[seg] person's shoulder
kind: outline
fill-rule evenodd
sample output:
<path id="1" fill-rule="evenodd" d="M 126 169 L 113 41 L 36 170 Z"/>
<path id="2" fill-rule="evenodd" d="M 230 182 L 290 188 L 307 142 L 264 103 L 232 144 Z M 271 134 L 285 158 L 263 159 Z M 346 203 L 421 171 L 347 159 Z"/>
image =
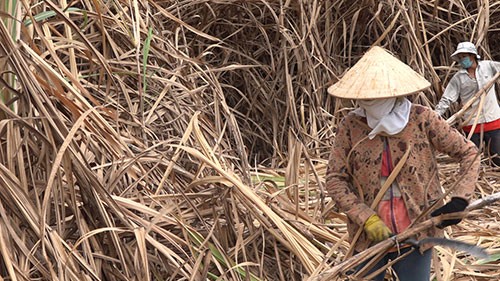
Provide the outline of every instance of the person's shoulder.
<path id="1" fill-rule="evenodd" d="M 412 103 L 412 105 L 411 112 L 412 112 L 417 115 L 423 116 L 430 115 L 437 115 L 437 113 L 431 108 L 427 106 L 419 104 Z"/>
<path id="2" fill-rule="evenodd" d="M 478 63 L 479 67 L 483 66 L 487 66 L 497 64 L 499 64 L 500 62 L 492 60 L 482 60 L 478 61 Z"/>
<path id="3" fill-rule="evenodd" d="M 355 110 L 352 110 L 346 114 L 346 115 L 341 118 L 340 124 L 345 127 L 350 128 L 356 127 L 362 124 L 366 123 L 366 117 L 361 116 L 360 114 L 355 112 L 356 108 Z"/>
<path id="4" fill-rule="evenodd" d="M 355 112 L 356 109 L 349 111 L 342 119 L 345 121 L 349 121 L 350 122 L 354 120 L 358 120 L 363 118 L 363 117 L 359 115 L 359 114 Z"/>
<path id="5" fill-rule="evenodd" d="M 459 68 L 461 69 L 458 69 L 454 75 L 454 77 L 462 75 L 468 75 L 467 72 L 467 70 L 463 68 Z"/>
<path id="6" fill-rule="evenodd" d="M 465 76 L 463 75 L 468 76 L 467 72 L 468 71 L 462 68 L 461 68 L 457 70 L 453 75 L 450 81 L 453 80 L 457 79 L 457 81 L 460 80 L 460 77 Z"/>
<path id="7" fill-rule="evenodd" d="M 412 106 L 412 110 L 424 111 L 433 110 L 429 107 L 421 104 L 412 103 L 411 106 Z"/>
<path id="8" fill-rule="evenodd" d="M 486 71 L 489 72 L 490 70 L 494 73 L 498 72 L 500 67 L 500 62 L 491 60 L 483 60 L 478 62 L 478 70 L 482 72 L 482 71 Z"/>

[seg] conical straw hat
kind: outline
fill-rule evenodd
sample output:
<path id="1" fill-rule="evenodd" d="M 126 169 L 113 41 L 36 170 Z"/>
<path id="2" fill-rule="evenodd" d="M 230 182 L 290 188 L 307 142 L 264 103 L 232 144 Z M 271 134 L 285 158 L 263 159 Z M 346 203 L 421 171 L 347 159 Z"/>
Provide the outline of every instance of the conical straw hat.
<path id="1" fill-rule="evenodd" d="M 405 96 L 419 92 L 430 87 L 430 83 L 423 77 L 407 65 L 396 58 L 381 47 L 374 46 L 364 54 L 362 58 L 336 83 L 328 88 L 328 93 L 336 97 L 350 99 L 376 99 Z"/>

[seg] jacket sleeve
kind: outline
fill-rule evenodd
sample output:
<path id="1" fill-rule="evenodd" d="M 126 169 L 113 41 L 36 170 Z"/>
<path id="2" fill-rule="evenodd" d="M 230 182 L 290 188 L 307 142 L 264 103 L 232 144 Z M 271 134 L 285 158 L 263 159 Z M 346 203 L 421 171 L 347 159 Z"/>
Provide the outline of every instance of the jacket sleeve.
<path id="1" fill-rule="evenodd" d="M 445 89 L 445 90 L 440 100 L 437 105 L 436 104 L 435 111 L 440 115 L 442 115 L 447 111 L 451 104 L 457 101 L 459 97 L 460 93 L 460 84 L 459 80 L 456 75 L 450 80 L 450 81 Z"/>
<path id="2" fill-rule="evenodd" d="M 350 219 L 360 226 L 363 226 L 367 219 L 372 215 L 376 213 L 366 205 L 360 197 L 359 192 L 354 190 L 352 178 L 349 172 L 348 156 L 351 148 L 346 119 L 343 119 L 339 125 L 333 146 L 329 158 L 328 166 L 326 174 L 326 188 L 331 198 L 334 200 L 340 211 L 345 213 L 348 217 Z"/>
<path id="3" fill-rule="evenodd" d="M 466 139 L 464 135 L 449 125 L 446 121 L 431 110 L 429 110 L 428 121 L 428 135 L 431 142 L 437 151 L 444 153 L 448 155 L 459 163 L 460 167 L 456 177 L 457 181 L 450 186 L 455 186 L 454 190 L 450 192 L 451 196 L 461 197 L 467 200 L 469 200 L 473 193 L 479 172 L 480 160 L 479 150 L 472 141 Z"/>

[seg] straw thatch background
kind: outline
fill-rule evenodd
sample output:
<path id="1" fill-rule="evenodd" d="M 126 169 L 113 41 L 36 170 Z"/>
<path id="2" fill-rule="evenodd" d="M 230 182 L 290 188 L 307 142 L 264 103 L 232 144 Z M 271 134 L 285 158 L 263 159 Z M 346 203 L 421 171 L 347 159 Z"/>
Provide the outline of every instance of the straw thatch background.
<path id="1" fill-rule="evenodd" d="M 0 106 L 0 269 L 2 280 L 300 280 L 325 272 L 343 259 L 347 249 L 343 214 L 336 213 L 322 189 L 328 148 L 334 138 L 336 125 L 351 105 L 328 96 L 325 90 L 373 44 L 383 45 L 431 81 L 433 87 L 412 100 L 433 107 L 454 70 L 449 55 L 459 41 L 471 40 L 477 43 L 483 58 L 500 60 L 500 2 L 484 0 L 472 1 L 372 1 L 253 1 L 38 0 L 10 0 L 0 2 L 0 90 L 5 101 Z M 460 225 L 447 230 L 450 236 L 489 248 L 493 258 L 479 261 L 448 249 L 436 248 L 433 273 L 436 280 L 484 280 L 499 277 L 498 204 L 483 208 Z M 499 171 L 488 167 L 486 158 L 477 188 L 477 198 L 498 192 Z M 440 158 L 443 186 L 450 186 L 456 180 L 455 165 L 444 156 Z"/>

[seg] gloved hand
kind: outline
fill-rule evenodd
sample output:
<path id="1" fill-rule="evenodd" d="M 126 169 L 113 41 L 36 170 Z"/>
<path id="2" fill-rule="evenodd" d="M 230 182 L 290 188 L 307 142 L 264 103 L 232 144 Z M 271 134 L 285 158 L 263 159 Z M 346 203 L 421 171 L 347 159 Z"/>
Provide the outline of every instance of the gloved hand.
<path id="1" fill-rule="evenodd" d="M 459 197 L 452 197 L 451 201 L 448 202 L 448 203 L 432 212 L 431 215 L 433 217 L 443 214 L 445 214 L 464 211 L 468 204 L 467 200 L 464 199 Z M 454 219 L 444 220 L 439 224 L 436 226 L 439 228 L 443 228 L 450 225 L 454 225 L 459 223 L 459 222 L 463 219 L 459 218 L 458 219 Z"/>
<path id="2" fill-rule="evenodd" d="M 368 218 L 364 225 L 364 231 L 366 232 L 368 239 L 369 239 L 374 242 L 377 243 L 386 239 L 393 235 L 391 231 L 380 218 L 378 215 L 373 215 Z"/>

